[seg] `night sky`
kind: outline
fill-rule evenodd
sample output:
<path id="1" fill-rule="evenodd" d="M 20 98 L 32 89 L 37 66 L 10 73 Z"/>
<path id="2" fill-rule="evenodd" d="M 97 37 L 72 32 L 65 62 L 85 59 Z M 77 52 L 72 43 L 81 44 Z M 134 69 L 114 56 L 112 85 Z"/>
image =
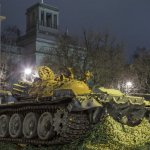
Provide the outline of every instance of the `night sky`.
<path id="1" fill-rule="evenodd" d="M 64 31 L 67 26 L 70 34 L 75 34 L 81 35 L 83 28 L 90 29 L 97 31 L 108 31 L 119 40 L 124 43 L 126 47 L 126 51 L 130 57 L 133 52 L 138 46 L 140 47 L 144 46 L 150 49 L 150 0 L 45 0 L 43 1 L 59 8 L 60 12 L 60 29 Z M 25 12 L 28 7 L 40 1 L 41 0 L 0 0 L 0 2 L 2 5 L 2 14 L 6 16 L 7 20 L 3 23 L 3 27 L 10 25 L 17 25 L 21 30 L 25 31 Z"/>

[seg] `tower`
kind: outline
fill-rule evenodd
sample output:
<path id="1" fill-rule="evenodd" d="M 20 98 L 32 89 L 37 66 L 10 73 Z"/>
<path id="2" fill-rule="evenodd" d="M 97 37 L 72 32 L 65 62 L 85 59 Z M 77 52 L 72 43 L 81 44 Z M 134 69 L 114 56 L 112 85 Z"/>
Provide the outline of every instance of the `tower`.
<path id="1" fill-rule="evenodd" d="M 28 65 L 42 65 L 42 59 L 47 55 L 52 53 L 53 49 L 56 45 L 56 36 L 58 35 L 59 31 L 59 12 L 58 8 L 57 8 L 45 3 L 41 2 L 34 5 L 27 9 L 26 14 L 26 32 L 24 36 L 22 36 L 18 42 L 18 45 L 24 47 L 23 55 L 25 56 L 25 63 Z"/>
<path id="2" fill-rule="evenodd" d="M 27 9 L 26 14 L 26 33 L 28 34 L 32 32 L 38 32 L 42 31 L 44 33 L 45 31 L 48 35 L 49 32 L 50 34 L 53 33 L 55 34 L 58 30 L 59 22 L 59 12 L 58 8 L 51 6 L 42 2 L 34 5 Z"/>

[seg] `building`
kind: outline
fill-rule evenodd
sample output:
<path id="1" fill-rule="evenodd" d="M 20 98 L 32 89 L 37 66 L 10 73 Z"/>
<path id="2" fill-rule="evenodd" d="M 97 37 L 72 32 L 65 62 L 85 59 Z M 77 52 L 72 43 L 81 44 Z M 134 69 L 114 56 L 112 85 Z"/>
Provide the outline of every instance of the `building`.
<path id="1" fill-rule="evenodd" d="M 1 70 L 7 70 L 4 72 L 11 72 L 11 81 L 14 82 L 19 78 L 20 74 L 22 74 L 24 70 L 25 69 L 21 66 L 27 67 L 29 66 L 33 67 L 35 66 L 44 65 L 43 61 L 48 56 L 52 63 L 54 59 L 55 61 L 55 49 L 57 45 L 56 37 L 59 35 L 59 12 L 58 8 L 57 8 L 45 3 L 41 2 L 42 3 L 37 3 L 32 6 L 26 10 L 26 33 L 18 39 L 17 43 L 10 44 L 9 42 L 5 42 L 1 44 L 0 43 L 1 48 L 0 55 L 1 59 L 0 60 L 0 66 L 3 66 L 4 69 L 0 68 L 0 72 Z"/>
<path id="2" fill-rule="evenodd" d="M 62 34 L 60 34 L 59 27 L 59 9 L 48 4 L 41 2 L 42 3 L 37 3 L 30 7 L 26 10 L 26 30 L 25 35 L 21 36 L 15 44 L 16 45 L 11 45 L 3 44 L 2 48 L 3 58 L 3 62 L 7 65 L 12 62 L 11 67 L 9 66 L 11 74 L 11 79 L 9 79 L 13 82 L 17 81 L 20 75 L 24 73 L 24 69 L 27 67 L 33 67 L 48 64 L 54 71 L 58 71 L 61 67 L 68 66 L 70 67 L 74 65 L 78 67 L 79 68 L 80 67 L 76 65 L 78 65 L 82 66 L 82 57 L 84 54 L 83 49 L 79 47 L 74 45 L 70 45 L 67 50 L 67 53 L 65 47 L 63 51 L 63 49 L 58 49 L 58 44 L 57 37 Z M 62 37 L 70 38 L 66 32 Z M 69 56 L 66 56 L 66 52 L 67 54 Z M 11 60 L 9 62 L 7 60 Z M 47 60 L 46 64 L 45 60 Z M 14 44 L 14 42 L 11 43 Z"/>
<path id="3" fill-rule="evenodd" d="M 24 63 L 27 65 L 42 65 L 43 59 L 47 56 L 51 57 L 51 60 L 54 59 L 56 43 L 56 36 L 58 35 L 59 31 L 59 12 L 58 8 L 52 6 L 48 4 L 42 2 L 34 5 L 27 9 L 26 14 L 26 32 L 24 36 L 20 37 L 19 41 L 18 42 L 18 46 L 23 48 L 22 53 L 22 54 L 24 57 Z"/>

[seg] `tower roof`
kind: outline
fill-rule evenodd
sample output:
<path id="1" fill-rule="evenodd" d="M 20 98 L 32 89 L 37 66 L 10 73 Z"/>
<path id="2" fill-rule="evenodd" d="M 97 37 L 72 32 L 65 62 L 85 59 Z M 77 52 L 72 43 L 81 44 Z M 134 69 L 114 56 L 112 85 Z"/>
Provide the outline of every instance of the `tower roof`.
<path id="1" fill-rule="evenodd" d="M 58 11 L 60 10 L 56 7 L 50 5 L 46 3 L 37 3 L 28 8 L 26 13 L 28 13 L 34 9 L 34 8 L 38 7 L 42 7 L 56 11 Z"/>

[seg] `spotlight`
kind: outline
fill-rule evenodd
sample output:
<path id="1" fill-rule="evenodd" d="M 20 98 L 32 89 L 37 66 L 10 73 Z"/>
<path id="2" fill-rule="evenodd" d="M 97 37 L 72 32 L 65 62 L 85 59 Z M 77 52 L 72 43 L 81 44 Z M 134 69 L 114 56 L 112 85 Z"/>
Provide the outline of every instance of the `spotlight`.
<path id="1" fill-rule="evenodd" d="M 26 75 L 30 75 L 32 71 L 30 68 L 26 68 L 24 71 L 24 72 Z"/>
<path id="2" fill-rule="evenodd" d="M 128 81 L 127 83 L 126 81 L 126 86 L 130 87 L 128 88 L 132 87 L 133 83 L 132 85 L 132 82 Z"/>

